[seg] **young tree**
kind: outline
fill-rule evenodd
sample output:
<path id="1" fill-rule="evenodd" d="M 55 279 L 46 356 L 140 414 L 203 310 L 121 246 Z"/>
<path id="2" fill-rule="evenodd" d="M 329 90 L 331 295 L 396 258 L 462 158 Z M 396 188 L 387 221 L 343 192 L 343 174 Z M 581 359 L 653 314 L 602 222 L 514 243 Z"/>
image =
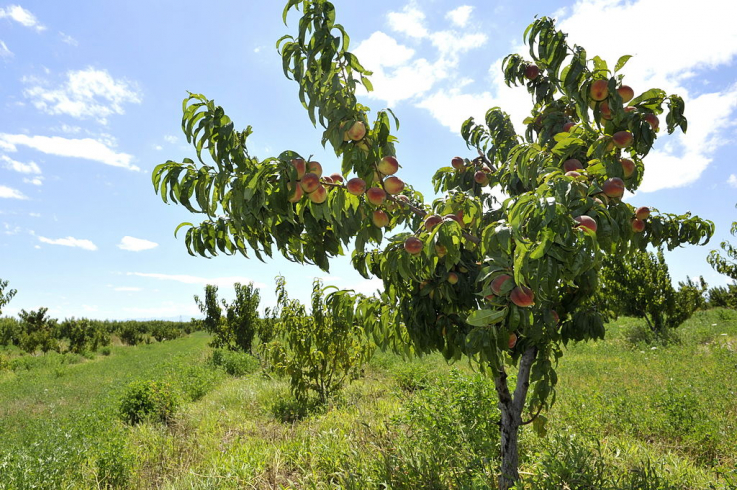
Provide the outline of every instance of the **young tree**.
<path id="1" fill-rule="evenodd" d="M 260 325 L 260 320 L 258 314 L 258 306 L 260 302 L 260 292 L 250 283 L 244 286 L 239 283 L 234 284 L 236 296 L 230 305 L 224 298 L 219 305 L 217 295 L 217 286 L 207 285 L 205 289 L 205 299 L 204 304 L 197 295 L 194 298 L 200 310 L 206 317 L 201 323 L 205 330 L 214 335 L 210 345 L 217 348 L 226 348 L 251 353 L 254 336 Z"/>
<path id="2" fill-rule="evenodd" d="M 178 203 L 205 217 L 198 226 L 187 222 L 186 245 L 191 255 L 253 254 L 260 260 L 276 252 L 293 261 L 329 268 L 330 259 L 353 245 L 353 265 L 364 277 L 377 276 L 385 283 L 381 298 L 365 298 L 342 292 L 334 299 L 354 309 L 360 323 L 371 330 L 379 345 L 422 353 L 440 351 L 448 358 L 470 357 L 493 377 L 501 411 L 501 488 L 510 488 L 518 478 L 518 438 L 520 426 L 531 421 L 542 432 L 545 418 L 540 413 L 552 404 L 557 377 L 554 367 L 568 341 L 601 338 L 605 332 L 601 315 L 587 306 L 596 290 L 600 263 L 607 254 L 621 256 L 646 247 L 705 243 L 713 233 L 713 223 L 691 216 L 637 210 L 620 199 L 625 191 L 638 189 L 645 168 L 643 161 L 657 137 L 664 104 L 669 109 L 664 125 L 668 132 L 686 128 L 683 99 L 653 88 L 635 97 L 620 73 L 629 56 L 620 57 L 613 70 L 599 57 L 590 58 L 581 46 L 569 46 L 550 18 L 539 18 L 524 32 L 532 61 L 511 54 L 502 63 L 507 84 L 525 85 L 534 102 L 524 136 L 517 135 L 508 115 L 498 108 L 488 110 L 484 126 L 469 118 L 461 128 L 462 136 L 475 153 L 472 159 L 457 157 L 434 175 L 435 190 L 443 196 L 426 205 L 422 196 L 394 175 L 398 167 L 393 130 L 399 123 L 390 109 L 381 110 L 370 123 L 369 108 L 356 101 L 356 86 L 361 84 L 371 91 L 370 74 L 349 50 L 349 36 L 336 20 L 335 7 L 326 0 L 288 0 L 283 20 L 292 9 L 302 10 L 298 36 L 283 36 L 278 42 L 285 75 L 298 83 L 300 98 L 312 122 L 323 127 L 322 145 L 330 145 L 342 160 L 341 173 L 323 177 L 322 166 L 291 150 L 262 160 L 250 154 L 246 145 L 253 128 L 237 131 L 223 109 L 202 95 L 192 94 L 184 100 L 182 127 L 198 158 L 160 164 L 152 174 L 153 185 L 164 201 Z M 492 186 L 508 196 L 498 205 L 488 192 Z M 516 381 L 513 386 L 506 370 L 517 365 Z M 205 164 L 203 150 L 212 161 Z"/>
<path id="3" fill-rule="evenodd" d="M 4 281 L 0 278 L 0 314 L 2 314 L 2 308 L 9 303 L 10 300 L 14 297 L 17 292 L 15 289 L 9 289 L 6 294 L 5 290 L 8 286 L 8 281 Z"/>
<path id="4" fill-rule="evenodd" d="M 352 303 L 336 301 L 340 296 L 331 296 L 327 301 L 320 280 L 314 280 L 310 315 L 299 301 L 289 299 L 284 277 L 277 277 L 276 282 L 277 307 L 273 310 L 275 339 L 265 346 L 266 357 L 277 372 L 289 376 L 292 393 L 299 402 L 306 402 L 310 392 L 316 393 L 320 403 L 324 404 L 330 395 L 340 390 L 346 382 L 358 378 L 362 366 L 373 354 L 374 346 L 369 342 L 362 327 L 357 324 Z"/>
<path id="5" fill-rule="evenodd" d="M 658 250 L 657 254 L 636 251 L 625 258 L 609 255 L 603 260 L 599 278 L 600 288 L 595 301 L 595 305 L 607 312 L 645 319 L 651 331 L 658 335 L 665 336 L 668 330 L 676 328 L 689 318 L 698 309 L 705 305 L 704 294 L 708 288 L 702 277 L 698 284 L 687 277 L 687 282 L 679 282 L 679 290 L 674 288 L 662 250 Z"/>
<path id="6" fill-rule="evenodd" d="M 57 326 L 57 320 L 50 318 L 47 314 L 48 308 L 42 307 L 35 311 L 30 311 L 22 310 L 19 314 L 21 322 L 21 330 L 19 342 L 19 346 L 27 352 L 32 353 L 39 347 L 44 354 L 51 350 L 58 350 L 59 346 L 54 334 Z"/>

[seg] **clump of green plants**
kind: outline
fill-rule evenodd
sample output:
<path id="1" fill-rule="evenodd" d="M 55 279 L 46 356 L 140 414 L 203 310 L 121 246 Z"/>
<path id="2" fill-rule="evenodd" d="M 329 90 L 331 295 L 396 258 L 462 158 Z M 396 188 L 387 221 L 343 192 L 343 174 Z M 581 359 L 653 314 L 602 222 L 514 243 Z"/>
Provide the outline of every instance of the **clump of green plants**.
<path id="1" fill-rule="evenodd" d="M 279 276 L 276 281 L 277 308 L 271 311 L 275 335 L 273 340 L 265 345 L 265 355 L 276 372 L 289 378 L 292 393 L 299 402 L 306 402 L 313 393 L 323 405 L 330 396 L 338 391 L 347 383 L 359 377 L 363 364 L 372 356 L 375 346 L 369 340 L 362 327 L 355 318 L 352 301 L 342 303 L 340 294 L 330 295 L 326 301 L 322 284 L 318 279 L 313 282 L 311 315 L 299 301 L 289 299 L 284 278 Z"/>
<path id="2" fill-rule="evenodd" d="M 168 382 L 151 380 L 137 380 L 128 385 L 120 401 L 119 410 L 120 418 L 125 422 L 132 425 L 147 421 L 153 421 L 167 423 L 172 421 L 180 405 L 180 400 Z"/>
<path id="3" fill-rule="evenodd" d="M 245 352 L 233 351 L 218 349 L 214 349 L 208 361 L 214 366 L 223 368 L 228 375 L 235 376 L 243 376 L 255 372 L 260 368 L 260 364 L 257 358 Z"/>
<path id="4" fill-rule="evenodd" d="M 205 316 L 205 320 L 194 320 L 200 327 L 212 334 L 211 345 L 216 348 L 223 348 L 251 353 L 255 335 L 261 328 L 261 320 L 258 315 L 258 306 L 260 302 L 260 292 L 250 283 L 244 286 L 239 283 L 234 284 L 236 296 L 233 302 L 229 304 L 224 298 L 219 303 L 217 296 L 218 286 L 210 285 L 205 286 L 205 300 L 203 301 L 197 296 L 193 297 L 198 307 Z"/>

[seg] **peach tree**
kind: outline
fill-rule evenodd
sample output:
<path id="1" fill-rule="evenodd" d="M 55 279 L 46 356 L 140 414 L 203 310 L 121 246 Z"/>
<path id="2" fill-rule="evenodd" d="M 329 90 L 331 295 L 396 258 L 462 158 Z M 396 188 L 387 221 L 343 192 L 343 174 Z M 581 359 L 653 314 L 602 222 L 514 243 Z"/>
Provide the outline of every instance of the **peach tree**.
<path id="1" fill-rule="evenodd" d="M 297 36 L 283 36 L 277 43 L 285 75 L 298 84 L 298 97 L 313 123 L 323 129 L 321 144 L 332 148 L 341 161 L 340 171 L 328 176 L 320 163 L 310 160 L 308 148 L 262 159 L 250 154 L 247 145 L 253 128 L 238 131 L 223 109 L 202 95 L 192 93 L 183 102 L 182 129 L 198 158 L 158 165 L 151 177 L 164 202 L 175 202 L 204 217 L 200 224 L 186 223 L 186 246 L 191 255 L 241 254 L 262 259 L 278 254 L 292 261 L 328 269 L 332 258 L 351 252 L 353 266 L 363 277 L 379 277 L 385 286 L 379 296 L 367 297 L 342 291 L 330 294 L 334 306 L 370 332 L 379 346 L 418 353 L 440 352 L 448 359 L 468 358 L 493 379 L 501 413 L 501 488 L 510 488 L 518 478 L 518 438 L 521 425 L 531 423 L 540 434 L 545 432 L 543 411 L 555 401 L 556 364 L 568 342 L 603 338 L 603 317 L 592 305 L 602 259 L 609 255 L 624 255 L 647 247 L 705 243 L 713 233 L 713 224 L 693 216 L 667 214 L 645 208 L 635 209 L 621 199 L 626 191 L 636 191 L 644 175 L 644 159 L 661 131 L 687 130 L 682 98 L 652 88 L 636 96 L 620 74 L 629 56 L 622 56 L 612 68 L 577 45 L 570 46 L 550 18 L 536 19 L 524 33 L 530 59 L 511 54 L 502 63 L 506 83 L 525 87 L 533 99 L 524 134 L 518 135 L 508 115 L 498 108 L 490 108 L 482 124 L 469 118 L 460 129 L 472 158 L 449 157 L 433 178 L 437 198 L 430 202 L 395 175 L 400 161 L 393 132 L 400 124 L 391 109 L 380 110 L 374 115 L 355 97 L 359 84 L 371 91 L 370 73 L 349 50 L 349 35 L 336 20 L 335 6 L 325 0 L 289 0 L 284 10 L 284 22 L 291 9 L 302 10 Z M 489 194 L 492 187 L 505 195 L 499 202 Z M 659 120 L 666 109 L 664 128 Z"/>
<path id="2" fill-rule="evenodd" d="M 5 290 L 8 286 L 9 282 L 4 280 L 0 279 L 0 315 L 2 312 L 2 308 L 10 302 L 10 301 L 15 295 L 17 291 L 14 289 L 8 289 L 7 293 Z"/>

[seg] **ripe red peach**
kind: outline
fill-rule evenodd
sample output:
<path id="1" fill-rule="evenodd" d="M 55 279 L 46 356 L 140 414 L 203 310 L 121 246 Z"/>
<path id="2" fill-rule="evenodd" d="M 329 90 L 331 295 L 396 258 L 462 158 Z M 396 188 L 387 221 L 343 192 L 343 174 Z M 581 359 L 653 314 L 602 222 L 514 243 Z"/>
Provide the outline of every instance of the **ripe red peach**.
<path id="1" fill-rule="evenodd" d="M 293 159 L 294 160 L 291 160 L 292 167 L 293 165 L 297 172 L 297 180 L 303 179 L 302 178 L 306 172 L 306 164 L 304 160 L 302 159 Z"/>
<path id="2" fill-rule="evenodd" d="M 347 181 L 347 188 L 348 192 L 354 195 L 359 196 L 365 192 L 366 188 L 366 184 L 364 180 L 359 178 L 353 178 Z"/>
<path id="3" fill-rule="evenodd" d="M 364 138 L 366 132 L 366 128 L 364 123 L 360 121 L 356 121 L 346 133 L 346 136 L 351 140 L 355 141 L 359 141 Z"/>
<path id="4" fill-rule="evenodd" d="M 567 160 L 563 163 L 563 169 L 565 172 L 574 171 L 578 170 L 583 169 L 583 166 L 579 159 L 572 158 Z"/>
<path id="5" fill-rule="evenodd" d="M 590 89 L 590 96 L 593 100 L 598 101 L 605 100 L 608 96 L 608 80 L 596 80 L 591 84 Z"/>
<path id="6" fill-rule="evenodd" d="M 516 286 L 511 292 L 510 296 L 510 300 L 516 305 L 520 307 L 528 307 L 534 305 L 534 293 L 531 289 L 524 286 Z"/>
<path id="7" fill-rule="evenodd" d="M 607 197 L 614 198 L 620 198 L 624 195 L 625 186 L 623 180 L 617 177 L 612 177 L 604 182 L 602 189 L 604 193 Z"/>
<path id="8" fill-rule="evenodd" d="M 433 230 L 438 224 L 442 223 L 443 219 L 442 217 L 436 214 L 429 215 L 425 218 L 424 225 L 425 229 L 429 232 Z"/>
<path id="9" fill-rule="evenodd" d="M 525 70 L 524 75 L 528 80 L 532 80 L 536 79 L 539 75 L 540 71 L 538 66 L 534 64 L 531 64 L 527 66 Z"/>
<path id="10" fill-rule="evenodd" d="M 612 136 L 612 140 L 615 145 L 619 148 L 626 148 L 632 145 L 633 141 L 633 136 L 631 132 L 627 131 L 618 131 Z"/>
<path id="11" fill-rule="evenodd" d="M 386 192 L 382 189 L 378 187 L 371 187 L 366 191 L 366 195 L 367 199 L 370 203 L 374 205 L 379 206 L 385 201 L 386 197 Z"/>
<path id="12" fill-rule="evenodd" d="M 624 159 L 620 159 L 620 162 L 622 166 L 623 172 L 624 177 L 627 178 L 631 177 L 634 173 L 635 169 L 635 164 L 632 160 L 622 158 Z"/>
<path id="13" fill-rule="evenodd" d="M 632 88 L 631 87 L 626 85 L 623 85 L 617 89 L 617 91 L 621 98 L 623 103 L 627 103 L 631 100 L 632 100 L 634 96 L 634 92 Z"/>
<path id="14" fill-rule="evenodd" d="M 465 166 L 465 162 L 463 158 L 457 156 L 453 158 L 451 162 L 452 166 L 458 170 L 462 170 Z"/>
<path id="15" fill-rule="evenodd" d="M 658 117 L 651 113 L 647 113 L 643 118 L 643 120 L 649 124 L 650 124 L 651 128 L 655 131 L 658 129 L 659 125 L 659 121 Z"/>
<path id="16" fill-rule="evenodd" d="M 306 173 L 301 180 L 301 186 L 303 190 L 307 193 L 313 192 L 320 184 L 319 178 L 316 174 L 312 173 Z"/>
<path id="17" fill-rule="evenodd" d="M 402 180 L 395 176 L 391 176 L 384 180 L 384 187 L 387 193 L 393 195 L 399 194 L 404 188 L 404 184 Z"/>
<path id="18" fill-rule="evenodd" d="M 650 208 L 645 206 L 641 206 L 643 207 L 639 207 L 636 211 L 636 218 L 641 220 L 645 220 L 646 219 L 650 216 L 651 212 Z"/>
<path id="19" fill-rule="evenodd" d="M 490 285 L 491 290 L 496 296 L 500 295 L 501 290 L 504 285 L 507 281 L 511 279 L 511 275 L 503 274 L 493 279 Z"/>
<path id="20" fill-rule="evenodd" d="M 637 218 L 633 218 L 631 221 L 631 225 L 632 229 L 635 233 L 639 233 L 644 231 L 645 229 L 645 222 L 642 220 Z"/>
<path id="21" fill-rule="evenodd" d="M 413 255 L 417 255 L 422 251 L 423 247 L 423 242 L 418 238 L 413 236 L 407 238 L 404 243 L 404 249 L 409 253 Z"/>
<path id="22" fill-rule="evenodd" d="M 582 215 L 574 218 L 574 219 L 578 224 L 577 226 L 581 228 L 585 228 L 590 230 L 596 232 L 598 227 L 596 221 L 591 217 L 586 215 Z"/>
<path id="23" fill-rule="evenodd" d="M 381 210 L 375 210 L 372 214 L 372 221 L 374 225 L 380 228 L 386 227 L 389 223 L 389 217 L 385 211 Z"/>
<path id="24" fill-rule="evenodd" d="M 313 173 L 317 175 L 318 177 L 322 176 L 323 169 L 320 163 L 315 161 L 309 161 L 311 162 L 307 162 L 307 172 Z"/>
<path id="25" fill-rule="evenodd" d="M 399 166 L 397 159 L 393 156 L 386 156 L 377 164 L 378 171 L 384 175 L 391 175 L 395 174 L 398 170 Z"/>
<path id="26" fill-rule="evenodd" d="M 308 198 L 313 202 L 317 204 L 324 203 L 327 198 L 327 190 L 323 185 L 319 185 L 315 190 L 308 194 Z"/>

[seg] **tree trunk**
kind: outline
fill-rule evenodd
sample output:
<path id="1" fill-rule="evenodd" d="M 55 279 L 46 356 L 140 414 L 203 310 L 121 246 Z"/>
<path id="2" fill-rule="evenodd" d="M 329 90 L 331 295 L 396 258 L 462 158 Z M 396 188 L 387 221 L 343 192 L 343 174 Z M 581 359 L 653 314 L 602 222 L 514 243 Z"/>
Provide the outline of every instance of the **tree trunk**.
<path id="1" fill-rule="evenodd" d="M 519 460 L 518 442 L 519 434 L 519 429 L 522 424 L 522 415 L 528 390 L 531 367 L 535 359 L 537 351 L 535 347 L 531 345 L 520 359 L 516 386 L 513 397 L 507 383 L 507 374 L 502 366 L 497 376 L 494 377 L 495 385 L 498 395 L 501 412 L 500 428 L 501 432 L 501 473 L 499 479 L 499 489 L 506 490 L 514 486 L 515 482 L 519 480 L 518 466 Z"/>

